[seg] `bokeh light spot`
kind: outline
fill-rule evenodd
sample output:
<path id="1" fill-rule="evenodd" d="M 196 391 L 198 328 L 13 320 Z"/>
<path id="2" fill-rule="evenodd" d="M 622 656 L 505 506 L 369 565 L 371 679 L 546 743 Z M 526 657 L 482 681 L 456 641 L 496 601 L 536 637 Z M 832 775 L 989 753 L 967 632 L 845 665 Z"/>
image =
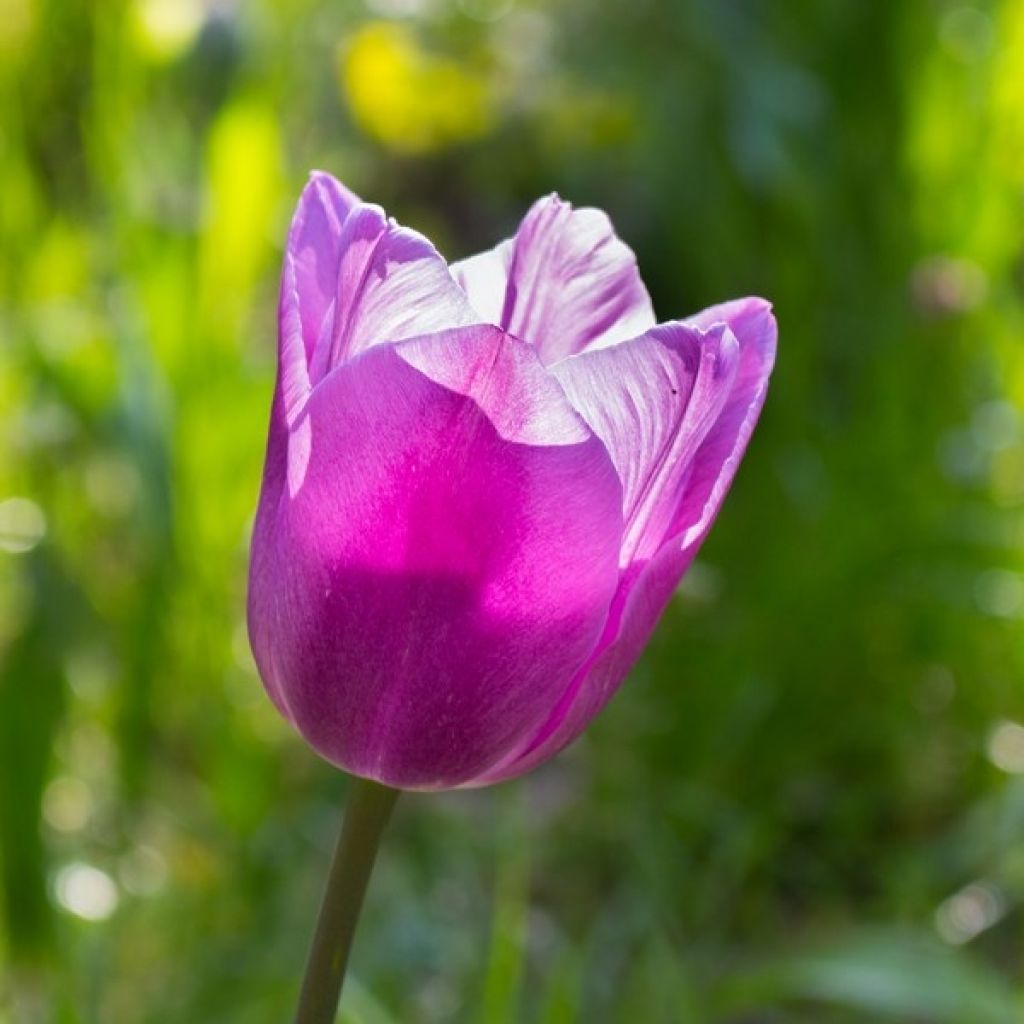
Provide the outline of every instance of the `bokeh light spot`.
<path id="1" fill-rule="evenodd" d="M 1002 771 L 1012 774 L 1024 773 L 1024 725 L 1008 720 L 1003 720 L 995 725 L 988 738 L 987 747 L 987 754 L 991 762 Z"/>
<path id="2" fill-rule="evenodd" d="M 102 921 L 107 919 L 116 911 L 119 901 L 118 889 L 112 878 L 103 871 L 85 863 L 75 862 L 64 867 L 58 873 L 55 886 L 57 901 L 63 908 L 76 916 L 88 921 Z"/>
<path id="3" fill-rule="evenodd" d="M 193 42 L 202 26 L 204 15 L 203 5 L 197 0 L 139 0 L 135 8 L 135 21 L 136 35 L 140 50 L 152 58 L 159 60 L 171 60 L 183 53 Z"/>
<path id="4" fill-rule="evenodd" d="M 991 48 L 994 40 L 994 29 L 992 20 L 986 12 L 974 6 L 965 5 L 952 8 L 945 13 L 941 19 L 939 32 L 942 43 L 950 53 L 964 61 L 975 61 L 985 56 Z"/>
<path id="5" fill-rule="evenodd" d="M 950 944 L 961 945 L 970 941 L 999 921 L 1006 911 L 1006 900 L 1001 890 L 988 882 L 980 881 L 971 883 L 945 901 L 937 908 L 935 916 L 935 927 L 941 937 Z"/>
<path id="6" fill-rule="evenodd" d="M 42 509 L 34 502 L 26 498 L 14 497 L 0 502 L 0 550 L 15 554 L 26 553 L 36 547 L 46 534 L 46 520 Z"/>

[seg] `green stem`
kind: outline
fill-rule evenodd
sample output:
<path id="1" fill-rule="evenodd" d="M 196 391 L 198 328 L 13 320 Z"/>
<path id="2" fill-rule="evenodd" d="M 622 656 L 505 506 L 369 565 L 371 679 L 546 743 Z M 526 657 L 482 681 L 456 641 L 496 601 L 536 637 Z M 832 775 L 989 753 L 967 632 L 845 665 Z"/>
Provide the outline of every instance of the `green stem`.
<path id="1" fill-rule="evenodd" d="M 382 833 L 388 821 L 399 791 L 369 780 L 355 778 L 352 783 L 343 825 L 330 870 L 315 934 L 310 951 L 294 1024 L 334 1024 L 344 977 L 357 923 Z"/>

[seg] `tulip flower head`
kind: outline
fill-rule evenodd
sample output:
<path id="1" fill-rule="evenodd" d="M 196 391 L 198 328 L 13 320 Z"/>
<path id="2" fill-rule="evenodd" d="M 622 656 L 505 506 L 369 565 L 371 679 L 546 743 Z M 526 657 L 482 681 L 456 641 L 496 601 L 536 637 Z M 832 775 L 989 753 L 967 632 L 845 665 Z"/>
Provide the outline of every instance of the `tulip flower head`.
<path id="1" fill-rule="evenodd" d="M 578 736 L 623 682 L 716 517 L 762 407 L 775 352 L 776 326 L 769 303 L 755 297 L 737 300 L 658 325 L 632 253 L 598 209 L 574 209 L 554 195 L 535 202 L 510 240 L 450 267 L 425 237 L 398 224 L 319 171 L 303 191 L 288 235 L 279 306 L 279 362 L 263 481 L 253 537 L 249 592 L 249 634 L 262 679 L 277 708 L 324 758 L 354 774 L 397 788 L 434 789 L 484 785 L 519 775 L 551 757 Z"/>

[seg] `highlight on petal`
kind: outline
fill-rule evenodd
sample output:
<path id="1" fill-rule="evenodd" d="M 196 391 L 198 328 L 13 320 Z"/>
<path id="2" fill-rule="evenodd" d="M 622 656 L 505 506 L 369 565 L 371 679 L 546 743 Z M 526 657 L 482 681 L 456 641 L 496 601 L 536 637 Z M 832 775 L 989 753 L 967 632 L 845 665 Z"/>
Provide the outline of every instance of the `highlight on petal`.
<path id="1" fill-rule="evenodd" d="M 633 252 L 617 237 L 607 216 L 600 209 L 575 208 L 553 195 L 537 201 L 524 218 L 514 238 L 491 251 L 453 265 L 452 271 L 480 315 L 536 347 L 546 365 L 590 347 L 601 347 L 635 336 L 656 324 L 649 297 L 640 278 Z"/>
<path id="2" fill-rule="evenodd" d="M 656 327 L 641 337 L 609 348 L 587 351 L 550 367 L 570 401 L 604 443 L 624 485 L 624 530 L 620 566 L 651 557 L 659 548 L 676 516 L 695 455 L 728 401 L 738 363 L 739 344 L 729 328 L 723 324 L 714 325 L 706 332 L 677 323 Z"/>
<path id="3" fill-rule="evenodd" d="M 305 478 L 294 494 L 279 493 L 273 508 L 260 511 L 254 539 L 249 620 L 257 661 L 271 695 L 309 742 L 326 758 L 354 773 L 410 789 L 464 785 L 536 733 L 601 634 L 618 578 L 617 554 L 621 529 L 621 486 L 604 446 L 591 434 L 529 348 L 491 327 L 474 327 L 366 350 L 331 373 L 312 394 L 301 416 L 311 429 Z"/>
<path id="4" fill-rule="evenodd" d="M 400 356 L 430 379 L 455 392 L 470 396 L 485 414 L 500 436 L 510 441 L 541 446 L 583 443 L 592 437 L 591 431 L 566 398 L 558 383 L 541 365 L 533 349 L 495 327 L 479 326 L 473 328 L 453 330 L 405 342 L 397 346 Z"/>

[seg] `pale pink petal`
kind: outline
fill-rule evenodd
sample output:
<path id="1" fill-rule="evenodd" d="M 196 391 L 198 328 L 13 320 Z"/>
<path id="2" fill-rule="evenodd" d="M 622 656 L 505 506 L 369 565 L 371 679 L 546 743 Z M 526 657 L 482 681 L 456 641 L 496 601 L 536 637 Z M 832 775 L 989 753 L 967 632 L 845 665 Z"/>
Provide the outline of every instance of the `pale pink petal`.
<path id="1" fill-rule="evenodd" d="M 513 240 L 507 239 L 496 247 L 451 265 L 452 275 L 463 290 L 482 321 L 496 325 L 500 324 L 505 303 L 509 267 L 513 252 Z"/>
<path id="2" fill-rule="evenodd" d="M 525 217 L 513 239 L 502 243 L 494 250 L 454 265 L 453 270 L 480 316 L 535 346 L 547 365 L 589 347 L 598 347 L 636 336 L 656 324 L 650 300 L 639 275 L 634 254 L 616 235 L 605 213 L 591 208 L 574 209 L 555 195 L 537 201 Z"/>

